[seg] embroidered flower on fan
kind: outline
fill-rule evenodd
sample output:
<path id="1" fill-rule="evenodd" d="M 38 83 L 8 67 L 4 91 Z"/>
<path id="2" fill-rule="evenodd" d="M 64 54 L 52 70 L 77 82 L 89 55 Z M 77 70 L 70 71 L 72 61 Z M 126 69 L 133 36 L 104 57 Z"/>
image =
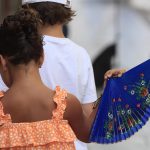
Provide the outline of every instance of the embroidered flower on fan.
<path id="1" fill-rule="evenodd" d="M 111 100 L 114 102 L 117 100 L 114 98 Z"/>
<path id="2" fill-rule="evenodd" d="M 143 80 L 141 82 L 142 87 L 143 86 L 147 83 Z"/>
<path id="3" fill-rule="evenodd" d="M 138 82 L 137 82 L 133 85 L 128 85 L 128 88 L 131 90 L 128 90 L 129 94 L 131 94 L 133 97 L 135 95 L 137 100 L 140 100 L 142 97 L 142 99 L 146 99 L 147 97 L 150 93 L 149 94 L 150 87 L 150 83 L 149 79 L 148 81 L 144 79 L 144 75 L 142 72 L 140 75 L 140 78 Z"/>
<path id="4" fill-rule="evenodd" d="M 144 77 L 144 73 L 141 73 L 140 76 L 143 77 Z"/>
<path id="5" fill-rule="evenodd" d="M 124 115 L 125 113 L 125 111 L 123 110 L 121 110 L 121 114 Z"/>
<path id="6" fill-rule="evenodd" d="M 149 102 L 150 104 L 150 98 L 148 98 L 147 97 L 146 102 Z"/>
<path id="7" fill-rule="evenodd" d="M 142 88 L 141 89 L 140 94 L 143 98 L 144 97 L 148 96 L 149 93 L 148 88 L 144 87 Z"/>
<path id="8" fill-rule="evenodd" d="M 139 124 L 143 124 L 141 120 L 138 119 L 137 123 Z"/>
<path id="9" fill-rule="evenodd" d="M 131 95 L 134 95 L 135 93 L 135 91 L 133 90 L 131 90 Z"/>
<path id="10" fill-rule="evenodd" d="M 109 111 L 108 116 L 110 119 L 113 119 L 113 113 L 112 115 Z"/>
<path id="11" fill-rule="evenodd" d="M 112 134 L 109 132 L 107 132 L 106 135 L 106 139 L 111 139 L 112 138 Z"/>
<path id="12" fill-rule="evenodd" d="M 126 86 L 124 86 L 124 90 L 127 90 L 129 88 Z"/>
<path id="13" fill-rule="evenodd" d="M 125 130 L 125 125 L 123 124 L 121 124 L 118 128 L 119 131 L 123 130 L 124 128 Z"/>
<path id="14" fill-rule="evenodd" d="M 120 111 L 117 111 L 117 115 L 119 116 L 120 115 Z"/>
<path id="15" fill-rule="evenodd" d="M 123 100 L 120 98 L 118 98 L 118 101 L 121 102 Z"/>
<path id="16" fill-rule="evenodd" d="M 136 108 L 140 108 L 141 106 L 142 105 L 138 103 L 136 106 L 138 107 Z"/>
<path id="17" fill-rule="evenodd" d="M 127 109 L 130 107 L 127 103 L 125 106 L 126 110 Z"/>
<path id="18" fill-rule="evenodd" d="M 145 102 L 146 105 L 150 105 L 150 94 L 149 94 Z"/>
<path id="19" fill-rule="evenodd" d="M 129 116 L 132 112 L 130 108 L 128 111 L 127 109 L 127 114 L 129 114 Z"/>
<path id="20" fill-rule="evenodd" d="M 132 127 L 133 123 L 131 119 L 127 119 L 127 122 L 130 127 L 131 125 Z"/>
<path id="21" fill-rule="evenodd" d="M 113 130 L 113 121 L 112 121 L 111 122 L 110 121 L 108 125 L 108 129 L 109 131 Z"/>

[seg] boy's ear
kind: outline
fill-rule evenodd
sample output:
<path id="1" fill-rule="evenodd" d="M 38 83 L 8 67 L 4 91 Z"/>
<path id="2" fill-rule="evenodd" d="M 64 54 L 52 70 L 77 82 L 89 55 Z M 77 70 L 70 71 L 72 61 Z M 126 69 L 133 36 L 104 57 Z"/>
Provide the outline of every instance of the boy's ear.
<path id="1" fill-rule="evenodd" d="M 6 71 L 7 69 L 6 61 L 2 55 L 0 55 L 0 64 L 3 70 Z"/>

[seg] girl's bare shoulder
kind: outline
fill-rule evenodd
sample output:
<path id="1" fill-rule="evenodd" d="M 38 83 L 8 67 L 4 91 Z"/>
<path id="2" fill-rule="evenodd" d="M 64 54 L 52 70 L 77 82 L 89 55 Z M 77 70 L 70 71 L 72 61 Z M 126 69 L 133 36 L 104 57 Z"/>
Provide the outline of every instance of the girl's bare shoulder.
<path id="1" fill-rule="evenodd" d="M 77 97 L 73 95 L 68 93 L 66 100 L 67 101 L 67 105 L 64 117 L 65 118 L 68 120 L 71 120 L 77 118 L 80 114 L 81 116 L 83 112 L 82 109 L 80 102 L 77 98 Z"/>

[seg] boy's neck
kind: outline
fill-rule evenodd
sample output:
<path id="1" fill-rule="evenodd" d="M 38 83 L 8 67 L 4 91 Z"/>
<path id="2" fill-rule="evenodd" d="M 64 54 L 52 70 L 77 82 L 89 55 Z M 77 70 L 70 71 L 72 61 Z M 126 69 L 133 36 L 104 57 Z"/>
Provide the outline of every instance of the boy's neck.
<path id="1" fill-rule="evenodd" d="M 52 25 L 54 26 L 48 25 L 43 25 L 40 32 L 44 35 L 46 35 L 60 38 L 64 38 L 65 37 L 63 33 L 62 26 L 63 25 L 58 24 L 56 25 Z"/>

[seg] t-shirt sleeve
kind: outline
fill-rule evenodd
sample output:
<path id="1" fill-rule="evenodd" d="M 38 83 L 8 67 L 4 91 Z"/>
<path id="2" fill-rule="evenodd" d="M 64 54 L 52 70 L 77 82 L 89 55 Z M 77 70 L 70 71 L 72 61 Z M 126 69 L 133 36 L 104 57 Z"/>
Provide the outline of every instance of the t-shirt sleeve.
<path id="1" fill-rule="evenodd" d="M 95 101 L 96 101 L 97 97 L 96 89 L 95 84 L 93 69 L 90 57 L 89 56 L 86 52 L 83 56 L 82 60 L 82 64 L 80 68 L 80 79 L 81 87 L 78 88 L 82 90 L 80 91 L 82 96 L 81 102 L 82 104 L 91 103 Z"/>

